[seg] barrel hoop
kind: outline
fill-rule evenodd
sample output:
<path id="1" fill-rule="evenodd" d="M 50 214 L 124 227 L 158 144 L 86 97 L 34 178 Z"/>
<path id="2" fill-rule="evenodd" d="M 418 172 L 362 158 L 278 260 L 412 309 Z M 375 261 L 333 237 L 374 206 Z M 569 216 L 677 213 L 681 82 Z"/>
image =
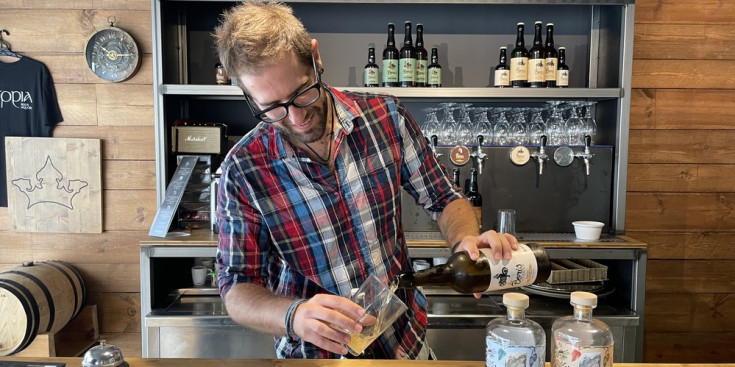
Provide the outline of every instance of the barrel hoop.
<path id="1" fill-rule="evenodd" d="M 54 324 L 55 314 L 56 312 L 53 298 L 47 287 L 41 280 L 34 276 L 30 274 L 23 272 L 12 270 L 10 270 L 9 273 L 16 274 L 24 277 L 34 282 L 44 294 L 47 300 L 49 309 L 49 319 L 48 323 L 47 328 L 44 332 L 49 332 Z M 35 300 L 32 302 L 35 303 Z"/>
<path id="2" fill-rule="evenodd" d="M 22 343 L 10 354 L 13 354 L 26 348 L 34 340 L 37 333 L 39 324 L 40 312 L 36 303 L 32 302 L 33 297 L 27 289 L 15 281 L 0 278 L 0 288 L 5 289 L 14 295 L 21 303 L 27 316 L 34 315 L 34 317 L 26 317 L 26 331 Z M 2 282 L 11 286 L 3 286 Z M 29 302 L 24 302 L 25 298 Z"/>
<path id="3" fill-rule="evenodd" d="M 62 267 L 55 263 L 51 262 L 42 263 L 48 265 L 60 271 L 64 275 L 71 285 L 73 291 L 74 297 L 74 310 L 72 318 L 76 315 L 79 310 L 78 305 L 79 307 L 79 302 L 78 297 L 77 288 L 72 279 L 66 271 L 64 271 Z M 71 266 L 66 266 L 67 269 L 71 269 Z M 81 279 L 80 282 L 81 284 Z"/>
<path id="4" fill-rule="evenodd" d="M 87 305 L 86 304 L 86 296 L 87 298 L 86 286 L 81 275 L 75 267 L 67 264 L 67 268 L 73 272 L 76 276 L 81 286 L 81 291 L 82 297 L 81 306 Z M 55 261 L 55 262 L 60 263 L 62 262 Z"/>

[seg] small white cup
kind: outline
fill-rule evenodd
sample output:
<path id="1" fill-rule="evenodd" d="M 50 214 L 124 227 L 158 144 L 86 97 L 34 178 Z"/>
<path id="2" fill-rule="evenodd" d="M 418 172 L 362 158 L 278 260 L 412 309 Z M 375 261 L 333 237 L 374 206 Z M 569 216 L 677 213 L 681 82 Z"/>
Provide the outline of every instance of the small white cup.
<path id="1" fill-rule="evenodd" d="M 575 235 L 578 239 L 585 240 L 599 240 L 604 223 L 600 222 L 592 221 L 575 221 L 571 223 L 574 225 Z"/>
<path id="2" fill-rule="evenodd" d="M 214 260 L 213 258 L 202 258 L 201 261 L 201 265 L 209 269 L 211 269 L 213 268 Z"/>
<path id="3" fill-rule="evenodd" d="M 196 286 L 200 286 L 205 284 L 209 269 L 204 266 L 195 266 L 191 268 L 192 280 L 194 285 Z"/>

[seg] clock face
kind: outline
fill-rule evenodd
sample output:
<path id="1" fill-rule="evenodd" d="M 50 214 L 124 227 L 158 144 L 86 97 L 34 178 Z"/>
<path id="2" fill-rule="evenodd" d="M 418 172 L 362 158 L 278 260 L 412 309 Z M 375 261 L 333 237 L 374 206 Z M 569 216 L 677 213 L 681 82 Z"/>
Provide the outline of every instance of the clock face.
<path id="1" fill-rule="evenodd" d="M 137 70 L 140 64 L 140 57 L 138 45 L 132 37 L 126 32 L 119 28 L 111 27 L 95 33 L 88 41 L 85 52 L 88 65 L 91 70 L 101 78 L 115 82 L 123 81 L 131 77 Z"/>

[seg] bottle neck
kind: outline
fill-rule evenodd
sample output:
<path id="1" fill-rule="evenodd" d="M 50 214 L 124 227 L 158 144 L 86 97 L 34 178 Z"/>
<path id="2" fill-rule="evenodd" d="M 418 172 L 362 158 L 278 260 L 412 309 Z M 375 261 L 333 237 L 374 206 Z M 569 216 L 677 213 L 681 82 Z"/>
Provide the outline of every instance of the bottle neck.
<path id="1" fill-rule="evenodd" d="M 552 47 L 554 46 L 553 33 L 553 26 L 547 26 L 546 41 L 546 46 L 548 47 Z"/>
<path id="2" fill-rule="evenodd" d="M 499 64 L 504 65 L 507 63 L 507 50 L 505 49 L 501 49 L 500 51 L 499 60 Z"/>
<path id="3" fill-rule="evenodd" d="M 431 58 L 431 63 L 433 64 L 437 64 L 438 62 L 438 52 L 436 48 L 434 48 L 432 49 Z"/>
<path id="4" fill-rule="evenodd" d="M 423 31 L 422 27 L 418 27 L 417 25 L 416 38 L 416 46 L 419 47 L 423 47 L 424 42 L 423 41 Z"/>
<path id="5" fill-rule="evenodd" d="M 391 26 L 389 26 L 388 33 L 387 45 L 388 47 L 396 45 L 395 44 L 394 28 L 391 24 Z"/>
<path id="6" fill-rule="evenodd" d="M 520 321 L 525 320 L 525 309 L 523 308 L 511 307 L 507 307 L 507 319 L 513 321 Z"/>
<path id="7" fill-rule="evenodd" d="M 542 32 L 542 28 L 541 24 L 536 24 L 535 27 L 534 46 L 541 46 L 542 44 L 542 38 L 541 36 Z"/>
<path id="8" fill-rule="evenodd" d="M 576 320 L 585 321 L 591 321 L 592 319 L 593 308 L 591 306 L 587 306 L 575 305 L 574 308 L 574 317 Z"/>
<path id="9" fill-rule="evenodd" d="M 412 46 L 411 26 L 408 22 L 405 26 L 404 45 L 405 46 Z"/>
<path id="10" fill-rule="evenodd" d="M 565 51 L 564 49 L 560 49 L 558 55 L 558 60 L 559 64 L 565 64 Z"/>
<path id="11" fill-rule="evenodd" d="M 470 182 L 470 191 L 475 192 L 479 191 L 478 190 L 477 175 L 476 171 L 474 171 L 471 173 Z"/>
<path id="12" fill-rule="evenodd" d="M 524 28 L 523 26 L 519 26 L 517 32 L 516 46 L 517 46 L 521 47 L 525 45 L 524 38 Z"/>
<path id="13" fill-rule="evenodd" d="M 375 52 L 373 48 L 370 48 L 369 51 L 368 59 L 368 63 L 372 64 L 375 63 Z"/>

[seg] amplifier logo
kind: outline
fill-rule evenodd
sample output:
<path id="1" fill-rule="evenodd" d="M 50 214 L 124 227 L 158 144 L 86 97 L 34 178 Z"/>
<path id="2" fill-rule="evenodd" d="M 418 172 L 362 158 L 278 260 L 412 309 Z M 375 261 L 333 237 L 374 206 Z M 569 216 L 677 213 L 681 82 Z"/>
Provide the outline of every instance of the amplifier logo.
<path id="1" fill-rule="evenodd" d="M 188 135 L 185 139 L 185 141 L 190 142 L 206 142 L 208 138 L 207 136 L 198 136 Z"/>

